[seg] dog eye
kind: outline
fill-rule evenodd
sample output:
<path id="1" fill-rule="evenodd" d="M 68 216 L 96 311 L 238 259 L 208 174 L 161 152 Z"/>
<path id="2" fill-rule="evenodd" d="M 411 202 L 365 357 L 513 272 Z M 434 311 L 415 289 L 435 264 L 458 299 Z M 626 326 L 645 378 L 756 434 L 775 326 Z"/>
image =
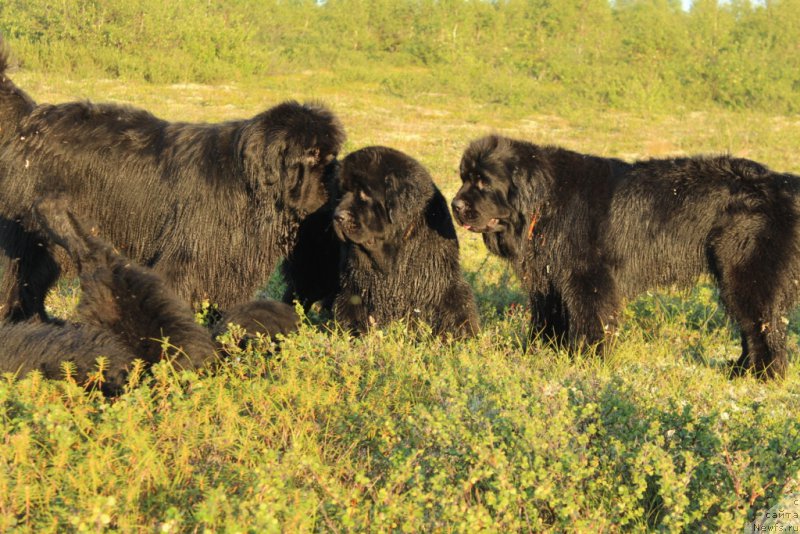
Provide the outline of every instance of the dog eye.
<path id="1" fill-rule="evenodd" d="M 371 200 L 371 198 L 365 191 L 361 190 L 360 190 L 358 194 L 360 200 L 366 202 L 370 200 Z"/>
<path id="2" fill-rule="evenodd" d="M 476 184 L 478 189 L 481 190 L 487 190 L 491 189 L 489 182 L 483 179 L 479 179 Z"/>

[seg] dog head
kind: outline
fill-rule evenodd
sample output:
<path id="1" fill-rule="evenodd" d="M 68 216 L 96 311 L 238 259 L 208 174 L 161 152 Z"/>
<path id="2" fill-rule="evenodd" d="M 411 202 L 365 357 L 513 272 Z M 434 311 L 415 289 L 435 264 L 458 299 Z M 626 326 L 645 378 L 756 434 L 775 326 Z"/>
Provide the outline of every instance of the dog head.
<path id="1" fill-rule="evenodd" d="M 433 193 L 433 183 L 427 171 L 417 162 L 408 156 L 394 149 L 376 146 L 362 149 L 350 154 L 343 160 L 338 184 L 339 200 L 334 213 L 334 229 L 339 239 L 373 249 L 386 241 L 400 241 L 416 219 L 425 208 L 426 203 Z"/>
<path id="2" fill-rule="evenodd" d="M 457 222 L 469 231 L 484 233 L 503 232 L 511 225 L 511 218 L 515 212 L 512 201 L 517 192 L 513 179 L 514 172 L 518 165 L 517 157 L 509 140 L 496 136 L 490 136 L 475 141 L 467 148 L 461 160 L 460 169 L 462 185 L 451 203 L 452 211 Z"/>
<path id="3" fill-rule="evenodd" d="M 240 142 L 240 156 L 252 189 L 272 188 L 280 182 L 281 198 L 284 204 L 290 208 L 307 214 L 315 211 L 324 205 L 328 198 L 328 183 L 336 175 L 337 155 L 345 139 L 344 129 L 336 116 L 321 104 L 301 104 L 291 101 L 276 106 L 257 116 L 244 127 Z"/>

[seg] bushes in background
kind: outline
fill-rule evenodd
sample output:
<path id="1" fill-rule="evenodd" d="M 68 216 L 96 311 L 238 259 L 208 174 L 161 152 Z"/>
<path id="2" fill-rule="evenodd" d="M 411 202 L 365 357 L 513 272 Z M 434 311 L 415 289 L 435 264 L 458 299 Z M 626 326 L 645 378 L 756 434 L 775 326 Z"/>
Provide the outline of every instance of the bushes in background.
<path id="1" fill-rule="evenodd" d="M 589 0 L 566 2 L 543 0 L 482 1 L 478 0 L 380 0 L 276 1 L 236 0 L 224 3 L 193 0 L 163 2 L 156 0 L 69 0 L 56 4 L 43 0 L 7 0 L 0 5 L 0 27 L 25 67 L 68 74 L 142 79 L 160 83 L 185 82 L 259 81 L 290 72 L 326 69 L 342 81 L 361 80 L 408 98 L 423 92 L 441 92 L 504 105 L 563 110 L 583 106 L 669 111 L 677 106 L 743 108 L 790 113 L 800 109 L 800 0 L 784 0 L 752 5 L 748 0 L 736 0 L 719 5 L 716 0 L 696 0 L 688 12 L 676 0 Z"/>

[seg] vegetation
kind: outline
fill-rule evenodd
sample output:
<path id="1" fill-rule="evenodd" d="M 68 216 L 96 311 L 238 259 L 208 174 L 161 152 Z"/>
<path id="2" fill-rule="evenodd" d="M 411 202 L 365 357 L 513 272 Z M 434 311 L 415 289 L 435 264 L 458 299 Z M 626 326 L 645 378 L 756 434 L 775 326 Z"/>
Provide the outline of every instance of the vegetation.
<path id="1" fill-rule="evenodd" d="M 279 356 L 269 356 L 263 345 L 239 353 L 215 373 L 191 373 L 160 364 L 151 376 L 133 376 L 129 393 L 111 402 L 66 381 L 46 381 L 36 376 L 0 382 L 0 531 L 389 531 L 738 531 L 785 495 L 800 491 L 800 372 L 795 357 L 783 384 L 725 379 L 726 363 L 738 356 L 738 340 L 707 281 L 687 292 L 650 293 L 631 303 L 613 355 L 605 360 L 586 355 L 573 358 L 536 343 L 524 351 L 521 342 L 527 320 L 523 294 L 505 264 L 488 255 L 478 236 L 459 231 L 464 269 L 479 301 L 485 331 L 476 339 L 462 342 L 410 338 L 401 324 L 354 340 L 314 314 L 299 333 L 288 337 Z M 535 10 L 522 3 L 436 2 L 363 2 L 346 17 L 348 2 L 270 4 L 173 2 L 166 4 L 69 1 L 59 4 L 5 0 L 0 6 L 0 25 L 22 67 L 11 76 L 39 102 L 58 102 L 83 98 L 129 102 L 172 120 L 211 121 L 250 116 L 285 98 L 322 99 L 337 111 L 349 132 L 347 151 L 376 142 L 401 149 L 425 163 L 448 198 L 456 191 L 458 159 L 469 140 L 492 131 L 599 154 L 626 158 L 723 151 L 759 160 L 779 170 L 800 172 L 800 135 L 792 101 L 789 48 L 775 51 L 787 70 L 770 71 L 774 57 L 734 35 L 753 35 L 760 19 L 770 32 L 797 31 L 786 1 L 758 9 L 737 1 L 721 9 L 704 2 L 686 15 L 667 2 L 619 2 L 614 10 L 591 0 L 573 11 L 562 2 Z M 775 76 L 773 103 L 727 101 L 702 93 L 709 86 L 687 80 L 675 90 L 668 70 L 690 61 L 677 52 L 670 63 L 627 65 L 603 47 L 621 54 L 628 42 L 617 25 L 622 10 L 645 17 L 659 9 L 670 15 L 657 29 L 666 33 L 698 19 L 701 5 L 731 25 L 717 25 L 753 71 L 742 83 Z M 586 35 L 584 50 L 597 56 L 578 77 L 534 78 L 511 63 L 532 51 L 569 71 L 574 33 L 543 24 L 553 41 L 512 38 L 522 25 L 512 8 L 541 17 L 550 10 L 590 21 L 585 32 L 607 31 L 608 41 Z M 76 300 L 75 283 L 66 280 L 48 302 L 54 315 L 71 318 Z M 630 75 L 617 102 L 600 96 L 618 67 Z M 439 55 L 423 61 L 425 44 L 454 33 L 439 21 L 453 21 L 458 47 L 433 46 Z M 652 76 L 651 92 L 636 97 L 635 79 Z M 204 55 L 213 36 L 230 56 Z M 790 347 L 797 352 L 800 317 L 792 318 Z M 281 295 L 280 283 L 274 277 L 263 293 Z M 432 31 L 411 30 L 428 19 Z M 105 34 L 120 45 L 98 45 Z M 720 67 L 720 76 L 733 76 L 733 69 Z M 382 48 L 396 34 L 394 50 Z M 642 40 L 657 35 L 642 28 Z M 476 77 L 480 65 L 493 69 Z"/>
<path id="2" fill-rule="evenodd" d="M 796 491 L 800 436 L 796 388 L 766 387 L 749 380 L 727 383 L 715 367 L 679 354 L 669 343 L 646 341 L 641 330 L 626 331 L 622 348 L 610 363 L 582 357 L 574 361 L 540 347 L 523 354 L 515 337 L 525 320 L 518 310 L 493 320 L 479 340 L 461 344 L 410 340 L 402 326 L 355 341 L 307 327 L 285 342 L 279 358 L 244 352 L 211 378 L 175 372 L 165 364 L 114 403 L 105 402 L 66 382 L 48 383 L 35 377 L 0 386 L 0 406 L 5 442 L 0 449 L 0 528 L 21 527 L 34 530 L 190 530 L 253 531 L 362 530 L 418 532 L 431 530 L 616 531 L 621 529 L 732 532 L 743 527 L 748 513 L 784 492 Z M 671 326 L 690 332 L 678 319 Z"/>
<path id="3" fill-rule="evenodd" d="M 686 13 L 677 0 L 584 0 L 566 3 L 546 0 L 376 0 L 281 1 L 237 0 L 227 2 L 139 0 L 73 0 L 56 3 L 46 0 L 5 0 L 0 6 L 0 27 L 29 68 L 65 74 L 169 82 L 257 81 L 309 69 L 326 69 L 337 83 L 357 81 L 380 85 L 385 91 L 408 98 L 422 92 L 445 92 L 527 109 L 579 109 L 588 105 L 624 109 L 666 110 L 686 106 L 712 105 L 735 109 L 793 112 L 800 110 L 800 58 L 795 49 L 800 37 L 800 0 L 783 0 L 753 4 L 747 0 L 733 0 L 719 5 L 716 0 L 696 0 Z"/>

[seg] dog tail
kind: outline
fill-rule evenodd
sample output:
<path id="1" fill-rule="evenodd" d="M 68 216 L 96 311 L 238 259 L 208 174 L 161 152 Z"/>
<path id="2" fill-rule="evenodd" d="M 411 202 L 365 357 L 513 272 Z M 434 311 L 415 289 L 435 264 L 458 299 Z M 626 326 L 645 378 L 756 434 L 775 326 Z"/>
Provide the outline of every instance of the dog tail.
<path id="1" fill-rule="evenodd" d="M 50 239 L 65 249 L 76 263 L 80 272 L 82 262 L 90 252 L 90 241 L 94 239 L 91 233 L 87 231 L 75 215 L 70 211 L 68 199 L 60 196 L 42 197 L 34 204 L 33 211 L 37 220 Z"/>

